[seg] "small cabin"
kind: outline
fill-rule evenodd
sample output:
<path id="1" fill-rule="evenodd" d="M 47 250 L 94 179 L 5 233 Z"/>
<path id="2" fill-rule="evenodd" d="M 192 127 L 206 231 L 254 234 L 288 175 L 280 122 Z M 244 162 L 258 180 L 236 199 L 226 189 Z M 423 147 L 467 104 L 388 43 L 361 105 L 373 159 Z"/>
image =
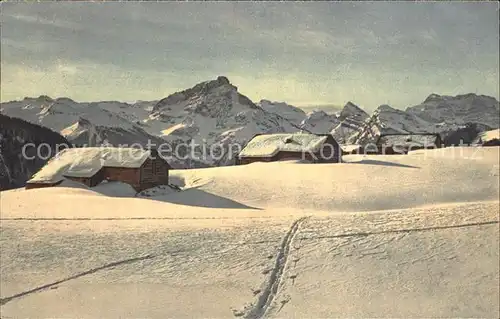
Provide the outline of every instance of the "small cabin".
<path id="1" fill-rule="evenodd" d="M 61 151 L 27 182 L 26 189 L 56 186 L 66 179 L 81 183 L 89 187 L 93 187 L 104 181 L 118 181 L 129 184 L 138 192 L 155 186 L 168 184 L 169 171 L 171 167 L 165 159 L 161 158 L 156 150 L 145 150 L 137 148 L 91 147 L 84 148 L 72 148 Z"/>
<path id="2" fill-rule="evenodd" d="M 328 134 L 321 135 L 306 133 L 295 133 L 293 134 L 259 134 L 253 137 L 246 145 L 238 155 L 236 159 L 236 164 L 248 164 L 254 162 L 268 162 L 288 160 L 303 160 L 315 163 L 337 163 L 341 162 L 342 151 L 339 145 L 332 135 Z"/>
<path id="3" fill-rule="evenodd" d="M 411 151 L 422 149 L 431 149 L 443 147 L 443 143 L 440 135 L 432 133 L 413 133 L 411 134 L 382 134 L 378 139 L 376 143 L 376 150 L 372 150 L 368 148 L 366 150 L 373 153 L 390 155 L 397 154 L 406 154 Z"/>

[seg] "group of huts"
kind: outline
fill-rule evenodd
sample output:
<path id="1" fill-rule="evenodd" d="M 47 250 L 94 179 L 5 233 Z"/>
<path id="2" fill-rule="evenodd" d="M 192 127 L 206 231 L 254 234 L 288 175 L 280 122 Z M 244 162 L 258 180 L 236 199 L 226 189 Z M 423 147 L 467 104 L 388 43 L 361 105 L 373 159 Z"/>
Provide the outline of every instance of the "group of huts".
<path id="1" fill-rule="evenodd" d="M 431 133 L 407 134 L 398 133 L 398 134 L 381 134 L 374 143 L 367 143 L 363 145 L 358 145 L 356 149 L 352 150 L 350 154 L 361 154 L 374 155 L 372 154 L 388 155 L 407 154 L 411 151 L 423 149 L 429 149 L 442 148 L 444 144 L 439 134 Z"/>
<path id="2" fill-rule="evenodd" d="M 56 186 L 66 179 L 81 183 L 89 187 L 94 187 L 104 181 L 119 181 L 129 184 L 138 192 L 155 186 L 168 184 L 170 166 L 168 162 L 153 149 L 102 147 L 87 147 L 83 148 L 68 148 L 61 151 L 27 182 L 26 189 Z M 353 154 L 361 152 L 365 154 L 381 154 L 381 150 L 387 154 L 400 154 L 408 151 L 405 145 L 424 148 L 441 147 L 442 143 L 439 135 L 431 134 L 403 135 L 387 135 L 379 137 L 375 148 L 365 149 L 358 147 L 350 150 L 342 146 L 329 134 L 321 134 L 301 133 L 281 134 L 258 134 L 249 140 L 235 159 L 235 164 L 239 165 L 257 162 L 269 162 L 289 160 L 301 160 L 314 163 L 337 163 L 341 162 L 343 154 Z M 395 149 L 395 144 L 402 149 Z"/>
<path id="3" fill-rule="evenodd" d="M 402 154 L 406 154 L 413 150 L 439 148 L 443 147 L 443 142 L 439 134 L 428 133 L 408 134 L 384 134 L 379 137 L 376 142 L 372 144 L 368 143 L 364 145 L 341 145 L 329 134 L 321 134 L 302 133 L 298 134 L 263 134 L 254 136 L 245 146 L 236 159 L 236 164 L 246 164 L 254 162 L 267 162 L 285 160 L 303 160 L 315 163 L 341 163 L 342 155 L 353 154 L 381 154 L 385 155 Z"/>

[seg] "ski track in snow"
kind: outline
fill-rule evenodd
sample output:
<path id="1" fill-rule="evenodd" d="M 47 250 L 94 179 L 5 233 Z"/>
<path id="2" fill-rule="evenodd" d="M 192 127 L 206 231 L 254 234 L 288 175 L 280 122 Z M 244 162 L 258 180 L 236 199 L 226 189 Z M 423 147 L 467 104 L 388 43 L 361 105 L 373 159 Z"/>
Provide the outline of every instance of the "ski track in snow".
<path id="1" fill-rule="evenodd" d="M 417 232 L 432 231 L 459 228 L 488 225 L 499 224 L 499 221 L 488 221 L 484 222 L 472 223 L 465 224 L 445 226 L 440 226 L 423 228 L 405 229 L 400 229 L 383 231 L 375 232 L 368 232 L 350 233 L 328 236 L 306 237 L 302 237 L 301 240 L 308 240 L 327 239 L 332 238 L 355 237 L 366 237 L 372 235 L 389 234 L 408 233 Z"/>
<path id="2" fill-rule="evenodd" d="M 151 255 L 147 255 L 145 256 L 132 258 L 111 263 L 82 272 L 66 278 L 31 289 L 14 295 L 9 297 L 7 297 L 0 299 L 0 305 L 4 305 L 9 302 L 15 299 L 23 297 L 27 295 L 45 290 L 65 282 L 103 270 L 109 268 L 131 263 L 148 259 L 155 258 Z"/>
<path id="3" fill-rule="evenodd" d="M 291 227 L 284 237 L 278 254 L 276 259 L 274 268 L 271 273 L 267 284 L 262 293 L 259 297 L 257 303 L 253 309 L 251 309 L 245 317 L 247 319 L 254 319 L 261 318 L 267 314 L 279 292 L 280 287 L 289 256 L 291 245 L 298 231 L 300 226 L 308 217 L 303 217 L 293 222 Z"/>

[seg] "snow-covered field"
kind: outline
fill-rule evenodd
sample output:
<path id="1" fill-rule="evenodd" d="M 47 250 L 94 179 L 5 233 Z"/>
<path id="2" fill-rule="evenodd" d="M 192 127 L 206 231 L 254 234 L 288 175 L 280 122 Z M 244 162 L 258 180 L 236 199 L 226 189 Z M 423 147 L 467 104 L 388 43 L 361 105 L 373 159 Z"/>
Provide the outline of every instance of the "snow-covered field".
<path id="1" fill-rule="evenodd" d="M 407 317 L 499 317 L 499 147 L 486 148 L 449 148 L 442 150 L 413 152 L 405 156 L 346 156 L 343 164 L 257 163 L 244 166 L 172 171 L 172 182 L 182 187 L 182 191 L 160 189 L 149 192 L 147 197 L 135 197 L 125 185 L 109 183 L 90 190 L 66 182 L 63 187 L 33 190 L 14 190 L 0 193 L 1 225 L 1 318 L 202 318 L 228 318 Z"/>

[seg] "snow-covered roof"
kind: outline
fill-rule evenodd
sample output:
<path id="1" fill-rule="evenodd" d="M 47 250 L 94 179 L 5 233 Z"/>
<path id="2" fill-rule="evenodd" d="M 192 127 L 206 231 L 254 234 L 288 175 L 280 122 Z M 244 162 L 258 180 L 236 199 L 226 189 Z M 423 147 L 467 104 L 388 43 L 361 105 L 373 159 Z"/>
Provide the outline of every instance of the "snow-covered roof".
<path id="1" fill-rule="evenodd" d="M 386 135 L 381 137 L 378 142 L 379 144 L 390 145 L 400 145 L 400 146 L 412 144 L 413 145 L 417 145 L 428 146 L 435 145 L 437 137 L 436 135 L 412 134 L 403 134 L 399 135 Z"/>
<path id="2" fill-rule="evenodd" d="M 63 174 L 64 176 L 73 177 L 90 177 L 94 175 L 102 168 L 101 157 L 101 152 L 88 152 L 85 157 L 78 157 L 74 158 L 71 164 Z"/>
<path id="3" fill-rule="evenodd" d="M 251 139 L 241 152 L 239 153 L 239 157 L 271 157 L 281 151 L 292 152 L 317 152 L 326 140 L 328 136 L 324 136 L 302 133 L 296 133 L 294 134 L 268 134 L 258 135 Z"/>
<path id="4" fill-rule="evenodd" d="M 69 148 L 61 151 L 53 158 L 38 172 L 27 182 L 30 183 L 53 183 L 63 180 L 65 176 L 72 177 L 91 177 L 103 167 L 139 168 L 150 155 L 150 151 L 137 148 L 94 147 L 89 147 L 85 148 Z"/>

